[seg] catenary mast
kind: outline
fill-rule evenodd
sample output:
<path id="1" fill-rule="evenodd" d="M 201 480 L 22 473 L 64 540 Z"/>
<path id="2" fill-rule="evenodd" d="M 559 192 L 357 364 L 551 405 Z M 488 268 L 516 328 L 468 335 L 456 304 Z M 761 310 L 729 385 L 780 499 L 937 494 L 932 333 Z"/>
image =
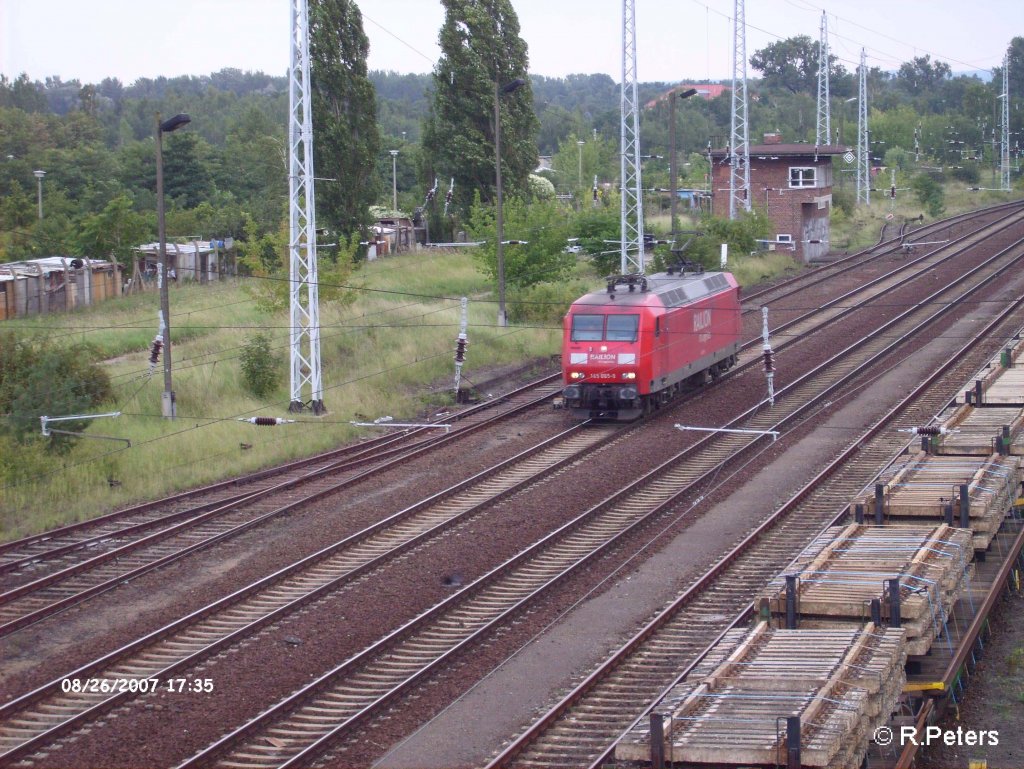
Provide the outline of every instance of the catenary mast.
<path id="1" fill-rule="evenodd" d="M 636 56 L 635 0 L 623 0 L 623 48 L 620 111 L 621 122 L 620 137 L 621 219 L 620 262 L 622 275 L 644 272 L 644 235 L 642 185 L 640 161 L 638 99 Z"/>
<path id="2" fill-rule="evenodd" d="M 748 127 L 745 28 L 744 0 L 734 0 L 734 15 L 733 66 L 729 155 L 730 173 L 729 218 L 735 219 L 740 209 L 751 211 L 750 189 L 749 132 Z"/>
<path id="3" fill-rule="evenodd" d="M 871 162 L 869 140 L 867 94 L 867 77 L 866 52 L 862 47 L 859 69 L 858 116 L 857 169 L 856 177 L 857 189 L 857 203 L 870 204 L 870 188 L 871 184 L 870 175 Z"/>
<path id="4" fill-rule="evenodd" d="M 291 61 L 289 75 L 289 243 L 290 265 L 290 412 L 300 412 L 307 403 L 305 392 L 309 393 L 308 405 L 316 415 L 324 413 L 320 355 L 320 329 L 318 299 L 313 151 L 313 128 L 311 112 L 309 21 L 307 0 L 292 0 L 291 19 Z"/>
<path id="5" fill-rule="evenodd" d="M 817 99 L 817 124 L 815 144 L 821 146 L 829 144 L 831 140 L 829 72 L 829 53 L 827 23 L 827 15 L 823 10 L 821 18 L 819 49 L 818 84 Z"/>

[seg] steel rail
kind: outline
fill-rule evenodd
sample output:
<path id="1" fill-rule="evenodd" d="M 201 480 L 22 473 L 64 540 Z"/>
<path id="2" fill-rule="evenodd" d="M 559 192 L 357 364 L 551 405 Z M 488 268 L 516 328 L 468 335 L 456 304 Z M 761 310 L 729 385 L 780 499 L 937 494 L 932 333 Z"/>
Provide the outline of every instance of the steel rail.
<path id="1" fill-rule="evenodd" d="M 705 439 L 591 510 L 544 538 L 458 593 L 386 637 L 248 723 L 224 737 L 181 766 L 190 767 L 205 764 L 241 743 L 249 733 L 263 728 L 277 730 L 277 735 L 287 734 L 285 741 L 291 741 L 300 752 L 275 765 L 283 767 L 295 766 L 308 760 L 345 732 L 435 670 L 454 655 L 477 640 L 490 629 L 523 608 L 533 599 L 606 551 L 629 532 L 635 531 L 657 513 L 676 503 L 683 492 L 678 489 L 652 511 L 618 527 L 618 532 L 582 556 L 576 555 L 573 563 L 528 591 L 522 584 L 527 580 L 521 568 L 518 575 L 510 573 L 513 568 L 528 565 L 550 545 L 569 535 L 590 519 L 597 519 L 597 513 L 608 509 L 612 501 L 623 500 L 653 476 L 664 478 L 666 465 L 683 464 L 683 459 L 712 439 Z M 304 719 L 301 733 L 314 742 L 303 749 L 298 744 L 299 732 L 281 727 L 272 727 L 271 723 L 284 713 L 300 711 L 307 701 L 329 689 L 343 675 L 358 675 L 358 665 L 372 665 L 372 655 L 393 652 L 398 642 L 413 644 L 412 634 L 423 629 L 427 622 L 443 623 L 445 611 L 455 612 L 460 602 L 495 585 L 507 575 L 509 580 L 518 579 L 519 592 L 511 592 L 503 604 L 491 590 L 489 594 L 488 609 L 475 624 L 476 629 L 447 644 L 444 651 L 427 643 L 426 639 L 418 642 L 420 646 L 431 646 L 431 661 L 395 684 L 380 684 L 392 687 L 380 694 L 375 694 L 373 702 L 360 709 L 354 704 L 346 711 L 352 713 L 340 723 L 316 738 L 309 718 Z M 814 405 L 810 398 L 801 398 L 801 404 L 779 423 L 786 424 Z M 832 368 L 830 360 L 785 389 L 785 393 L 794 392 L 815 373 Z M 916 312 L 923 312 L 920 305 L 887 324 L 870 338 L 882 336 L 899 320 Z M 905 338 L 887 344 L 884 351 L 869 356 L 876 361 L 905 342 Z M 927 323 L 921 322 L 920 328 L 950 311 L 951 305 L 944 305 L 929 316 Z M 708 478 L 726 460 L 720 460 L 699 477 Z M 865 345 L 868 340 L 863 340 L 847 348 L 846 354 Z M 820 397 L 825 397 L 839 385 L 831 383 Z M 375 680 L 382 675 L 379 668 L 369 668 Z M 744 452 L 761 440 L 754 439 L 740 449 Z M 319 710 L 326 708 L 324 695 L 317 700 Z M 362 686 L 368 686 L 367 677 L 354 679 Z M 470 624 L 467 614 L 463 613 L 459 623 Z M 855 371 L 846 373 L 844 378 L 849 379 L 859 373 Z M 698 481 L 694 481 L 684 487 L 691 490 Z M 981 282 L 985 285 L 995 277 L 990 276 Z M 349 701 L 353 694 L 340 695 Z M 968 278 L 961 277 L 956 283 L 965 282 Z M 406 667 L 392 661 L 391 666 Z M 978 290 L 977 284 L 968 291 Z M 730 424 L 742 422 L 742 417 Z"/>
<path id="2" fill-rule="evenodd" d="M 111 678 L 168 678 L 251 635 L 313 601 L 322 598 L 471 517 L 500 500 L 578 460 L 581 453 L 591 451 L 616 439 L 623 431 L 621 425 L 607 425 L 594 430 L 582 422 L 506 460 L 244 588 L 1 706 L 0 719 L 17 718 L 26 733 L 27 709 L 45 701 L 35 719 L 55 723 L 0 754 L 0 761 L 16 760 L 135 695 L 129 691 L 110 696 L 64 696 L 60 685 L 66 679 L 102 678 L 105 671 Z M 0 746 L 6 740 L 0 720 Z M 293 583 L 306 592 L 297 596 Z M 457 502 L 461 493 L 472 501 Z M 54 711 L 66 719 L 57 721 Z"/>
<path id="3" fill-rule="evenodd" d="M 256 484 L 327 462 L 336 467 L 339 459 L 368 461 L 403 451 L 405 446 L 437 442 L 461 433 L 463 428 L 444 436 L 437 436 L 432 428 L 426 427 L 405 431 L 400 435 L 384 435 L 309 457 L 133 506 L 30 536 L 0 544 L 0 574 L 49 558 L 120 536 L 131 531 L 138 531 L 244 498 L 253 492 L 249 491 L 221 498 L 163 516 L 148 517 L 161 509 L 202 496 L 214 495 L 234 489 L 244 484 Z M 547 375 L 487 402 L 475 405 L 445 417 L 460 422 L 473 419 L 534 389 L 551 384 L 559 375 Z M 144 516 L 140 522 L 125 529 L 105 528 L 133 516 Z M 44 551 L 36 550 L 33 546 L 62 540 L 56 547 L 45 546 Z M 79 538 L 81 532 L 99 529 L 97 534 Z M 426 436 L 426 441 L 410 441 Z"/>
<path id="4" fill-rule="evenodd" d="M 880 241 L 874 245 L 829 263 L 776 283 L 771 286 L 743 297 L 744 303 L 760 299 L 781 289 L 785 289 L 780 295 L 771 297 L 768 301 L 774 302 L 807 288 L 863 266 L 872 261 L 898 252 L 904 236 L 900 236 L 887 241 Z M 963 224 L 1011 209 L 1016 209 L 1024 206 L 1024 200 L 1018 200 L 970 212 L 929 224 L 914 232 L 926 233 L 950 228 L 953 224 Z M 882 246 L 891 246 L 890 250 L 874 253 Z"/>
<path id="5" fill-rule="evenodd" d="M 873 440 L 919 402 L 930 389 L 941 386 L 943 377 L 949 378 L 951 372 L 970 367 L 973 372 L 980 364 L 966 364 L 966 358 L 978 346 L 978 340 L 990 337 L 1005 340 L 1005 334 L 997 337 L 1001 327 L 1024 307 L 1024 297 L 1009 306 L 981 330 L 978 335 L 936 369 L 900 402 L 879 419 L 856 441 L 840 454 L 704 575 L 629 640 L 488 764 L 487 769 L 508 766 L 547 730 L 606 679 L 632 654 L 736 564 L 740 557 L 758 545 L 767 533 L 787 517 L 796 513 L 800 504 L 827 480 L 839 473 L 851 460 L 864 451 L 866 442 Z M 615 746 L 619 740 L 643 719 L 699 662 L 725 632 L 748 619 L 754 612 L 754 604 L 748 603 L 725 626 L 713 642 L 667 684 L 626 729 L 614 739 L 608 748 L 589 764 L 590 769 L 595 769 L 612 760 Z M 834 525 L 848 516 L 848 503 L 842 503 L 842 508 L 826 526 Z M 906 439 L 898 439 L 893 442 L 903 447 L 910 444 Z M 938 400 L 943 403 L 948 402 L 948 396 L 944 391 Z M 991 351 L 975 356 L 987 360 Z"/>
<path id="6" fill-rule="evenodd" d="M 220 519 L 235 512 L 246 515 L 242 505 L 259 502 L 286 489 L 292 489 L 334 474 L 345 467 L 327 466 L 282 484 L 247 495 L 231 504 L 202 513 L 198 516 L 99 555 L 0 595 L 0 615 L 10 614 L 12 601 L 28 598 L 38 605 L 37 591 L 49 588 L 58 595 L 54 600 L 35 609 L 31 604 L 25 612 L 0 625 L 0 637 L 12 633 L 160 567 L 235 536 L 304 505 L 362 481 L 437 448 L 546 401 L 554 395 L 552 391 L 493 417 L 401 452 L 399 456 L 349 478 L 329 485 L 267 512 L 254 511 L 253 516 L 224 530 Z M 63 596 L 55 585 L 129 555 L 137 556 L 141 549 L 156 545 L 156 557 L 127 571 L 108 576 L 100 575 L 101 581 L 83 588 L 71 595 Z M 194 529 L 208 523 L 213 527 L 213 532 L 197 543 L 191 535 Z M 185 534 L 186 546 L 166 552 L 168 539 Z"/>

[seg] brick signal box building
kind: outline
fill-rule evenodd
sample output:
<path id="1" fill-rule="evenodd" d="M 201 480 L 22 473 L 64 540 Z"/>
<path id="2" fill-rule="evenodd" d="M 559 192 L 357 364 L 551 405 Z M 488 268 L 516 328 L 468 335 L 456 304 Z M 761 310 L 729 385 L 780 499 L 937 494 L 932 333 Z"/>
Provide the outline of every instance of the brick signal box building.
<path id="1" fill-rule="evenodd" d="M 764 144 L 751 146 L 749 150 L 750 162 L 751 207 L 766 214 L 774 230 L 769 236 L 776 249 L 791 248 L 798 258 L 808 261 L 829 252 L 830 231 L 829 220 L 833 191 L 832 157 L 846 153 L 850 148 L 837 145 L 814 146 L 807 144 L 784 144 L 779 134 L 766 134 Z M 727 150 L 712 150 L 712 213 L 727 218 L 729 210 L 729 189 L 730 167 L 727 162 Z"/>

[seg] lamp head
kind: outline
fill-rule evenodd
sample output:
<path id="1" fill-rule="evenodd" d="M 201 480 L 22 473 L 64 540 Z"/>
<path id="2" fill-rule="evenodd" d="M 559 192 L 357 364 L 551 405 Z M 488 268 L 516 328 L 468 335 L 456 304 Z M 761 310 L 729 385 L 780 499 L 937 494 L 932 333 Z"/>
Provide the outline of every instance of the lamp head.
<path id="1" fill-rule="evenodd" d="M 513 92 L 525 85 L 526 85 L 526 80 L 522 78 L 517 78 L 502 86 L 500 90 L 502 94 L 508 94 Z"/>
<path id="2" fill-rule="evenodd" d="M 34 176 L 41 181 L 46 174 L 47 173 L 43 170 L 34 170 Z"/>
<path id="3" fill-rule="evenodd" d="M 191 122 L 191 118 L 188 114 L 180 113 L 159 124 L 159 128 L 162 133 L 167 133 L 172 132 L 185 125 Z"/>
<path id="4" fill-rule="evenodd" d="M 689 88 L 679 93 L 678 96 L 681 99 L 686 99 L 691 97 L 697 94 L 697 89 L 693 88 Z"/>

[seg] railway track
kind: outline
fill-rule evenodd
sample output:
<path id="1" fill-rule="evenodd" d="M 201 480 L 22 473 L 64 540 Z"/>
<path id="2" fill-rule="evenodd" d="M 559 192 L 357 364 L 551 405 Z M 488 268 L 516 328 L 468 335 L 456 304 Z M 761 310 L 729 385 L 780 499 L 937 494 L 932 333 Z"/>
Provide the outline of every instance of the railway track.
<path id="1" fill-rule="evenodd" d="M 535 600 L 667 510 L 675 508 L 699 488 L 701 481 L 716 474 L 728 463 L 757 450 L 762 440 L 730 436 L 702 440 L 617 494 L 535 544 L 465 588 L 228 735 L 182 765 L 186 767 L 217 765 L 264 767 L 287 767 L 310 764 L 336 743 L 502 624 L 526 609 Z M 771 410 L 754 409 L 728 425 L 780 429 L 828 398 L 845 382 L 863 374 L 867 366 L 880 365 L 898 348 L 948 312 L 954 299 L 973 292 L 1018 265 L 1024 256 L 1024 246 L 1020 242 L 956 284 L 943 289 L 785 389 Z"/>
<path id="2" fill-rule="evenodd" d="M 7 575 L 0 599 L 0 637 L 16 631 L 168 563 L 232 537 L 319 498 L 341 490 L 425 452 L 431 451 L 547 401 L 558 391 L 558 376 L 548 376 L 511 394 L 497 414 L 478 411 L 459 429 L 441 437 L 418 436 L 411 444 L 392 438 L 354 457 L 349 453 L 287 469 L 284 473 L 255 481 L 257 487 L 216 502 L 209 502 L 150 521 L 134 521 L 115 533 L 84 536 L 89 529 L 83 526 L 68 535 L 73 542 L 58 542 L 48 559 L 45 554 L 25 555 L 8 563 L 20 563 L 22 571 Z M 155 507 L 140 514 L 148 518 L 154 515 Z M 31 581 L 16 580 L 31 573 Z M 220 487 L 211 493 L 222 494 Z M 109 521 L 98 525 L 107 528 Z"/>
<path id="3" fill-rule="evenodd" d="M 597 768 L 611 759 L 616 741 L 636 725 L 726 631 L 748 619 L 753 612 L 751 597 L 779 573 L 821 530 L 845 517 L 847 504 L 886 465 L 908 445 L 908 440 L 894 429 L 926 424 L 947 405 L 950 397 L 1020 325 L 1024 315 L 1024 300 L 1018 300 L 993 320 L 981 332 L 873 426 L 695 583 L 491 761 L 487 768 L 540 766 Z"/>
<path id="4" fill-rule="evenodd" d="M 272 575 L 0 707 L 0 763 L 17 759 L 133 696 L 135 692 L 64 691 L 64 680 L 165 680 L 240 642 L 313 602 L 326 597 L 460 523 L 521 488 L 534 483 L 617 438 L 624 428 L 620 425 L 587 426 L 580 423 L 533 448 Z"/>
<path id="5" fill-rule="evenodd" d="M 31 717 L 27 717 L 24 712 L 16 714 L 12 711 L 0 710 L 0 719 L 4 719 L 0 723 L 0 737 L 6 733 L 3 730 L 8 723 L 16 723 L 16 728 L 12 731 L 19 732 L 15 741 L 22 741 L 26 732 L 24 725 L 26 718 L 31 721 Z M 90 711 L 92 717 L 104 711 L 116 703 L 105 701 L 93 710 L 94 705 L 88 705 L 86 709 Z M 69 729 L 75 726 L 60 726 L 48 727 L 47 732 L 51 728 L 56 729 L 48 735 L 47 739 L 52 739 L 64 733 Z M 63 710 L 73 710 L 75 706 L 70 706 L 66 704 L 60 705 L 53 705 L 52 702 L 49 708 L 49 713 L 51 717 L 56 712 Z M 4 757 L 7 759 L 15 760 L 17 755 L 24 755 L 31 752 L 31 747 L 24 753 L 10 753 Z M 121 677 L 125 676 L 123 672 L 119 672 L 118 668 L 112 667 L 108 668 L 110 676 L 115 674 Z M 190 658 L 193 664 L 197 658 L 190 653 L 183 656 L 179 654 L 179 661 L 183 661 L 186 658 Z M 202 655 L 207 656 L 213 652 L 211 646 L 208 642 Z M 155 641 L 160 639 L 155 638 L 161 631 L 151 636 L 146 638 L 150 641 Z M 104 659 L 113 664 L 109 654 L 108 657 Z M 47 740 L 40 740 L 39 744 L 45 744 Z M 228 634 L 235 638 L 240 638 L 241 636 L 235 636 Z M 209 640 L 209 633 L 207 632 L 207 641 Z M 193 619 L 197 619 L 196 615 L 193 615 Z M 231 598 L 239 597 L 237 594 Z M 272 620 L 266 620 L 267 623 Z M 7 716 L 11 716 L 10 720 Z"/>
<path id="6" fill-rule="evenodd" d="M 454 430 L 440 437 L 434 427 L 412 428 L 400 434 L 383 435 L 307 458 L 134 506 L 102 516 L 10 542 L 0 543 L 0 576 L 20 571 L 37 573 L 49 569 L 58 569 L 70 561 L 76 551 L 84 549 L 104 549 L 185 519 L 320 472 L 350 469 L 402 455 L 411 450 L 441 443 L 486 425 L 495 407 L 514 415 L 523 404 L 532 405 L 536 388 L 545 388 L 556 379 L 549 375 L 521 387 L 497 399 L 444 416 L 446 421 L 456 423 Z M 18 581 L 7 576 L 1 583 L 5 588 Z"/>
<path id="7" fill-rule="evenodd" d="M 902 254 L 906 235 L 901 228 L 900 236 L 888 240 L 882 239 L 873 246 L 804 272 L 755 292 L 745 294 L 742 298 L 743 312 L 756 311 L 760 306 L 793 296 L 808 288 L 836 278 L 864 267 L 869 263 L 883 257 Z M 1024 206 L 1024 201 L 1014 201 L 942 220 L 925 226 L 914 231 L 915 240 L 921 237 L 935 237 L 944 232 L 951 233 L 954 227 L 978 229 L 989 226 L 1008 216 L 1012 216 Z"/>
<path id="8" fill-rule="evenodd" d="M 989 238 L 1004 236 L 1024 220 L 1023 204 L 1013 207 L 1009 213 L 999 219 L 926 254 L 903 262 L 894 269 L 859 287 L 773 328 L 775 339 L 773 346 L 777 352 L 811 332 L 857 311 L 863 304 L 900 285 L 942 265 L 962 260 L 967 250 L 987 245 Z M 744 343 L 738 356 L 738 366 L 742 367 L 760 361 L 762 356 L 761 339 L 751 339 Z M 855 266 L 862 266 L 862 261 Z"/>
<path id="9" fill-rule="evenodd" d="M 518 390 L 503 399 L 502 414 L 491 418 L 483 406 L 467 410 L 454 417 L 461 423 L 455 433 L 436 438 L 427 427 L 401 436 L 388 436 L 267 471 L 185 493 L 44 534 L 0 546 L 0 636 L 14 632 L 171 561 L 234 536 L 316 498 L 385 469 L 399 461 L 461 437 L 540 402 L 557 392 L 557 376 L 548 377 Z M 929 255 L 897 268 L 862 290 L 849 293 L 828 304 L 831 313 L 808 313 L 775 329 L 776 333 L 803 334 L 841 317 L 871 293 L 896 284 L 905 275 L 935 256 Z M 998 219 L 957 242 L 961 246 L 1006 228 L 1021 208 L 1011 205 L 984 213 Z M 748 340 L 740 357 L 741 369 L 759 361 L 758 340 Z M 343 472 L 351 474 L 343 483 L 332 479 Z M 282 506 L 277 500 L 283 493 L 290 503 Z M 785 339 L 775 345 L 780 350 L 789 341 Z M 536 387 L 543 391 L 539 398 L 532 395 Z"/>

